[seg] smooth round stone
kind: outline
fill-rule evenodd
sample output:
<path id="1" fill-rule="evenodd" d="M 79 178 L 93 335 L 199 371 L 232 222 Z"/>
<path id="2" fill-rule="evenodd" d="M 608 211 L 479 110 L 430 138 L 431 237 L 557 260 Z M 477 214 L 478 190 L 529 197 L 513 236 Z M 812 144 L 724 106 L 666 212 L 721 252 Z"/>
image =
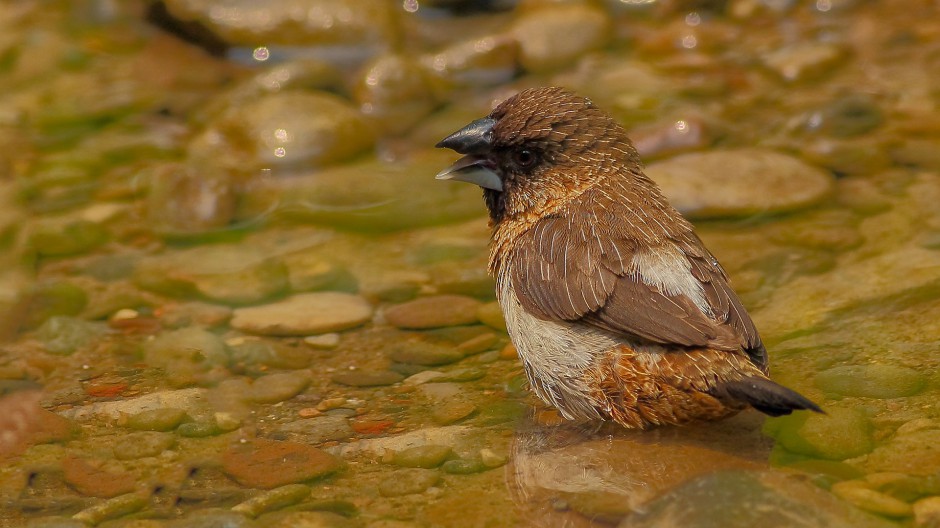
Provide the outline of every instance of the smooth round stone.
<path id="1" fill-rule="evenodd" d="M 436 53 L 426 55 L 421 58 L 421 63 L 430 74 L 436 90 L 440 93 L 447 93 L 451 90 L 458 87 L 490 86 L 510 81 L 518 70 L 518 43 L 508 35 L 488 35 L 452 44 Z"/>
<path id="2" fill-rule="evenodd" d="M 458 182 L 434 182 L 432 176 L 454 162 L 456 158 L 453 153 L 439 149 L 420 151 L 392 162 L 371 159 L 272 182 L 276 188 L 284 214 L 301 221 L 309 221 L 343 229 L 370 232 L 386 232 L 423 226 L 440 225 L 478 217 L 483 214 L 478 187 Z M 405 292 L 413 292 L 413 284 L 405 288 Z M 376 281 L 373 276 L 361 281 Z M 408 270 L 411 275 L 419 274 L 414 270 Z"/>
<path id="3" fill-rule="evenodd" d="M 871 422 L 863 411 L 856 409 L 826 408 L 827 415 L 821 415 L 805 413 L 780 418 L 768 423 L 766 427 L 782 446 L 790 452 L 833 460 L 843 460 L 870 453 L 874 446 Z"/>
<path id="4" fill-rule="evenodd" d="M 176 441 L 172 434 L 157 432 L 140 432 L 126 435 L 117 439 L 116 444 L 112 447 L 115 457 L 119 460 L 129 460 L 147 457 L 152 457 L 160 455 L 164 451 L 173 447 Z"/>
<path id="5" fill-rule="evenodd" d="M 128 493 L 99 502 L 75 514 L 73 518 L 80 520 L 91 525 L 97 525 L 109 519 L 116 519 L 140 510 L 148 504 L 149 500 L 148 494 L 140 493 Z"/>
<path id="6" fill-rule="evenodd" d="M 223 470 L 243 486 L 269 489 L 288 484 L 297 483 L 326 475 L 339 470 L 342 465 L 341 461 L 326 452 L 304 444 L 289 442 L 279 442 L 261 439 L 256 439 L 248 442 L 235 444 L 222 454 Z"/>
<path id="7" fill-rule="evenodd" d="M 164 3 L 169 13 L 184 22 L 198 22 L 227 43 L 254 47 L 259 43 L 315 47 L 320 46 L 330 49 L 363 48 L 370 53 L 387 46 L 396 33 L 395 14 L 392 4 L 367 0 L 271 0 L 260 4 L 252 0 L 168 0 Z"/>
<path id="8" fill-rule="evenodd" d="M 931 527 L 940 526 L 940 496 L 933 496 L 921 499 L 915 502 L 912 506 L 914 516 L 915 526 L 920 527 Z"/>
<path id="9" fill-rule="evenodd" d="M 855 94 L 853 94 L 831 102 L 809 114 L 806 127 L 811 131 L 818 132 L 837 137 L 845 137 L 863 134 L 877 128 L 883 121 L 883 115 L 877 104 L 868 97 Z"/>
<path id="10" fill-rule="evenodd" d="M 425 72 L 416 62 L 406 55 L 391 54 L 380 57 L 365 66 L 353 90 L 354 98 L 363 114 L 377 123 L 386 133 L 397 134 L 405 132 L 430 112 L 436 105 L 430 82 L 426 77 Z"/>
<path id="11" fill-rule="evenodd" d="M 855 365 L 837 366 L 818 373 L 815 378 L 815 384 L 820 390 L 845 396 L 852 396 L 885 399 L 897 398 L 915 395 L 921 391 L 926 385 L 927 379 L 923 373 L 910 368 L 893 365 L 877 364 Z"/>
<path id="12" fill-rule="evenodd" d="M 260 403 L 276 403 L 287 400 L 295 396 L 301 392 L 309 385 L 310 381 L 308 376 L 298 373 L 290 372 L 292 373 L 278 373 L 266 375 L 256 379 L 250 388 L 247 397 L 249 400 Z"/>
<path id="13" fill-rule="evenodd" d="M 23 317 L 24 326 L 28 328 L 36 326 L 50 317 L 59 315 L 70 316 L 77 316 L 88 304 L 88 295 L 80 286 L 64 281 L 54 281 L 50 280 L 39 283 L 29 288 L 23 296 L 24 301 L 22 305 L 27 307 Z"/>
<path id="14" fill-rule="evenodd" d="M 494 301 L 480 305 L 476 314 L 479 321 L 486 325 L 503 332 L 507 332 L 505 320 L 499 303 Z"/>
<path id="15" fill-rule="evenodd" d="M 391 343 L 388 354 L 391 359 L 397 362 L 411 365 L 436 366 L 449 364 L 463 359 L 464 355 L 454 347 L 443 344 L 429 342 L 416 339 L 412 339 L 402 342 Z"/>
<path id="16" fill-rule="evenodd" d="M 256 495 L 247 500 L 232 507 L 232 511 L 244 514 L 250 517 L 256 517 L 266 512 L 280 509 L 297 503 L 307 498 L 310 494 L 311 490 L 308 486 L 300 484 L 288 484 Z"/>
<path id="17" fill-rule="evenodd" d="M 260 525 L 251 519 L 240 513 L 234 512 L 229 509 L 222 509 L 209 508 L 205 509 L 199 509 L 194 511 L 182 518 L 171 522 L 168 527 L 172 528 L 260 528 Z"/>
<path id="18" fill-rule="evenodd" d="M 385 386 L 394 384 L 403 380 L 405 376 L 393 371 L 377 371 L 356 370 L 334 374 L 331 378 L 334 382 L 349 386 L 358 387 L 362 387 Z"/>
<path id="19" fill-rule="evenodd" d="M 83 220 L 76 220 L 63 224 L 59 222 L 38 222 L 33 225 L 28 237 L 27 246 L 38 255 L 47 256 L 64 256 L 85 253 L 99 246 L 108 240 L 109 235 L 105 228 L 96 223 Z"/>
<path id="20" fill-rule="evenodd" d="M 343 416 L 324 415 L 311 418 L 302 419 L 279 426 L 277 431 L 302 437 L 305 443 L 316 444 L 328 441 L 341 441 L 354 437 L 355 433 L 349 424 L 347 417 Z"/>
<path id="21" fill-rule="evenodd" d="M 218 230 L 227 226 L 234 218 L 237 200 L 234 183 L 230 174 L 209 165 L 197 166 L 186 164 L 170 164 L 155 169 L 150 176 L 146 205 L 148 225 L 159 233 L 174 236 L 194 235 Z"/>
<path id="22" fill-rule="evenodd" d="M 770 236 L 774 241 L 786 244 L 811 248 L 835 251 L 843 251 L 857 247 L 864 242 L 858 228 L 859 220 L 855 214 L 844 210 L 824 210 L 811 212 L 785 219 L 771 226 L 770 231 Z"/>
<path id="23" fill-rule="evenodd" d="M 647 175 L 659 185 L 674 207 L 690 218 L 708 218 L 785 212 L 809 206 L 819 201 L 829 193 L 835 183 L 832 175 L 790 156 L 769 150 L 753 148 L 685 154 L 652 164 L 646 170 Z"/>
<path id="24" fill-rule="evenodd" d="M 481 303 L 475 299 L 469 297 L 453 295 L 441 295 L 421 298 L 412 301 L 388 307 L 384 312 L 385 318 L 388 323 L 399 328 L 414 329 L 422 329 L 472 324 L 477 322 L 477 312 Z"/>
<path id="25" fill-rule="evenodd" d="M 339 501 L 318 501 L 315 508 L 327 507 L 337 504 L 343 504 L 347 506 L 352 506 L 352 510 L 342 510 L 347 516 L 329 511 L 292 511 L 276 512 L 262 516 L 257 520 L 260 524 L 268 528 L 357 528 L 360 524 L 348 518 L 353 516 L 357 512 L 352 504 Z M 305 502 L 298 508 L 304 508 L 308 507 L 309 502 Z M 369 528 L 373 527 L 376 523 L 369 523 Z"/>
<path id="26" fill-rule="evenodd" d="M 42 342 L 46 351 L 56 354 L 68 355 L 89 344 L 96 338 L 108 331 L 104 325 L 83 320 L 78 318 L 65 316 L 53 316 L 46 320 L 39 328 L 36 335 Z"/>
<path id="27" fill-rule="evenodd" d="M 288 286 L 288 275 L 286 267 L 279 258 L 272 257 L 254 248 L 240 245 L 217 244 L 169 253 L 144 260 L 135 270 L 134 281 L 141 288 L 172 296 L 190 296 L 194 293 L 209 299 L 230 304 L 250 304 L 260 302 L 286 290 Z"/>
<path id="28" fill-rule="evenodd" d="M 416 468 L 424 468 L 428 469 L 438 467 L 449 457 L 453 455 L 452 448 L 448 446 L 436 445 L 427 445 L 406 449 L 396 453 L 393 458 L 393 463 L 398 466 Z"/>
<path id="29" fill-rule="evenodd" d="M 127 426 L 132 429 L 147 431 L 169 431 L 174 429 L 187 418 L 187 414 L 185 410 L 176 408 L 161 408 L 141 412 L 133 415 L 127 420 Z"/>
<path id="30" fill-rule="evenodd" d="M 605 11 L 586 5 L 577 5 L 555 4 L 526 12 L 514 22 L 509 31 L 519 45 L 521 65 L 528 71 L 542 72 L 559 68 L 572 62 L 589 51 L 603 47 L 611 36 L 611 23 Z"/>
<path id="31" fill-rule="evenodd" d="M 801 82 L 816 79 L 830 72 L 845 59 L 847 54 L 843 48 L 835 44 L 819 42 L 807 42 L 776 49 L 768 54 L 763 58 L 765 66 L 774 72 L 783 80 L 789 82 Z"/>
<path id="32" fill-rule="evenodd" d="M 446 473 L 453 474 L 468 474 L 479 473 L 489 469 L 480 459 L 456 459 L 445 461 L 440 468 Z"/>
<path id="33" fill-rule="evenodd" d="M 448 401 L 433 410 L 432 419 L 439 424 L 446 425 L 453 423 L 468 417 L 477 410 L 477 406 L 469 402 L 459 401 Z"/>
<path id="34" fill-rule="evenodd" d="M 855 480 L 833 484 L 831 490 L 834 494 L 852 504 L 864 510 L 890 517 L 909 517 L 914 513 L 910 504 L 881 492 L 858 485 Z"/>
<path id="35" fill-rule="evenodd" d="M 316 292 L 296 295 L 272 304 L 236 309 L 230 324 L 235 329 L 257 334 L 284 336 L 303 336 L 344 330 L 358 326 L 370 320 L 372 316 L 372 306 L 364 299 L 356 295 L 336 292 Z"/>
<path id="36" fill-rule="evenodd" d="M 404 469 L 396 471 L 389 477 L 380 482 L 378 488 L 381 495 L 385 497 L 394 497 L 422 493 L 439 482 L 441 478 L 440 473 L 434 470 L 417 468 L 411 469 Z"/>
<path id="37" fill-rule="evenodd" d="M 228 349 L 217 335 L 197 327 L 189 327 L 159 334 L 155 339 L 145 342 L 143 346 L 144 360 L 150 367 L 164 368 L 176 384 L 190 383 L 199 373 L 205 372 L 215 366 L 227 365 L 229 361 Z"/>
<path id="38" fill-rule="evenodd" d="M 940 429 L 925 429 L 904 433 L 898 433 L 872 451 L 866 459 L 865 467 L 870 470 L 888 472 L 898 472 L 910 475 L 930 476 L 940 474 L 940 452 L 937 448 L 940 443 Z"/>

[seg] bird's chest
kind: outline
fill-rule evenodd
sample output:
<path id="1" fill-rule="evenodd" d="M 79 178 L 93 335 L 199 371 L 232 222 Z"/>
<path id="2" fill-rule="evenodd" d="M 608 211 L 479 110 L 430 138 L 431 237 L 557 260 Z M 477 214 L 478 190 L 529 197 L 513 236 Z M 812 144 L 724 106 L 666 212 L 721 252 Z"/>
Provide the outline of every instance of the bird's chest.
<path id="1" fill-rule="evenodd" d="M 543 400 L 558 407 L 566 417 L 596 418 L 596 412 L 588 400 L 593 390 L 591 375 L 601 357 L 620 343 L 612 337 L 585 325 L 564 321 L 548 321 L 535 317 L 524 308 L 515 293 L 508 265 L 501 268 L 497 276 L 498 296 L 509 334 L 522 360 L 532 387 Z"/>

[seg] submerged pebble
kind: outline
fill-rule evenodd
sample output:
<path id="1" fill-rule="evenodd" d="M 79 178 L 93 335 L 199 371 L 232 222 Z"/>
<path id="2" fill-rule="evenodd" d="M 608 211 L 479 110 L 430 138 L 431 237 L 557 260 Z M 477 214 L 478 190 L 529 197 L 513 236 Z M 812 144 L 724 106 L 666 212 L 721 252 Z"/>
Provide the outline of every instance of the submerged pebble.
<path id="1" fill-rule="evenodd" d="M 392 460 L 395 465 L 405 467 L 430 469 L 439 466 L 449 457 L 453 455 L 452 448 L 448 446 L 436 445 L 426 445 L 408 449 L 395 453 Z"/>
<path id="2" fill-rule="evenodd" d="M 853 396 L 885 399 L 911 396 L 918 393 L 925 387 L 927 379 L 924 374 L 913 369 L 900 366 L 874 363 L 869 365 L 850 365 L 834 367 L 818 373 L 815 379 L 815 383 L 819 389 L 844 396 Z"/>
<path id="3" fill-rule="evenodd" d="M 187 416 L 186 411 L 182 409 L 170 408 L 161 408 L 141 412 L 128 417 L 127 426 L 133 429 L 151 431 L 169 431 L 175 429 Z"/>
<path id="4" fill-rule="evenodd" d="M 716 150 L 700 153 L 689 153 L 651 164 L 645 172 L 662 187 L 664 193 L 677 209 L 691 218 L 704 218 L 728 216 L 743 216 L 790 211 L 814 204 L 826 196 L 833 189 L 834 180 L 831 175 L 788 155 L 765 149 L 751 148 L 734 150 Z"/>
<path id="5" fill-rule="evenodd" d="M 230 325 L 235 329 L 265 335 L 288 336 L 300 336 L 344 330 L 358 326 L 368 321 L 372 315 L 372 307 L 368 302 L 356 295 L 336 292 L 316 292 L 296 295 L 275 303 L 245 308 L 236 309 Z"/>
<path id="6" fill-rule="evenodd" d="M 385 497 L 394 497 L 422 493 L 439 482 L 441 478 L 440 474 L 437 470 L 415 468 L 397 470 L 389 477 L 380 482 L 378 488 L 380 494 Z"/>
<path id="7" fill-rule="evenodd" d="M 477 322 L 477 311 L 480 306 L 480 302 L 470 297 L 454 295 L 441 295 L 421 298 L 389 307 L 384 311 L 385 319 L 394 326 L 407 329 L 422 329 L 471 324 Z"/>

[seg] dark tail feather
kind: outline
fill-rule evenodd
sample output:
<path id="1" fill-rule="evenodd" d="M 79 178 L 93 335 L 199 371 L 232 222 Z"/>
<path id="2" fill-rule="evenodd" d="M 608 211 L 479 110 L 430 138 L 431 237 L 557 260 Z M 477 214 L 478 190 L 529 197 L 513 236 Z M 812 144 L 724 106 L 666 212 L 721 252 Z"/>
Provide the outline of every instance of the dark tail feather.
<path id="1" fill-rule="evenodd" d="M 825 414 L 820 407 L 805 397 L 796 392 L 766 378 L 750 377 L 740 380 L 727 382 L 721 386 L 721 390 L 730 397 L 750 405 L 759 411 L 771 416 L 789 415 L 793 410 L 809 410 Z"/>

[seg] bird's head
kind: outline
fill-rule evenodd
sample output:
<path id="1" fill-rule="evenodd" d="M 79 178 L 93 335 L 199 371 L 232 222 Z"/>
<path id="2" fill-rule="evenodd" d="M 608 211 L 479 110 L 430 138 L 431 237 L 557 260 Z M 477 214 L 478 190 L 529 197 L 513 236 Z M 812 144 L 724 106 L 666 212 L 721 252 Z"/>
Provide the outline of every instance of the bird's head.
<path id="1" fill-rule="evenodd" d="M 496 224 L 505 218 L 521 214 L 543 216 L 603 179 L 623 173 L 624 169 L 630 173 L 639 171 L 639 158 L 622 127 L 608 114 L 598 108 L 588 99 L 555 87 L 546 87 L 525 90 L 506 100 L 487 116 L 476 120 L 439 142 L 436 146 L 451 149 L 465 156 L 438 174 L 437 179 L 458 180 L 476 184 L 484 189 L 484 197 L 492 219 Z"/>

